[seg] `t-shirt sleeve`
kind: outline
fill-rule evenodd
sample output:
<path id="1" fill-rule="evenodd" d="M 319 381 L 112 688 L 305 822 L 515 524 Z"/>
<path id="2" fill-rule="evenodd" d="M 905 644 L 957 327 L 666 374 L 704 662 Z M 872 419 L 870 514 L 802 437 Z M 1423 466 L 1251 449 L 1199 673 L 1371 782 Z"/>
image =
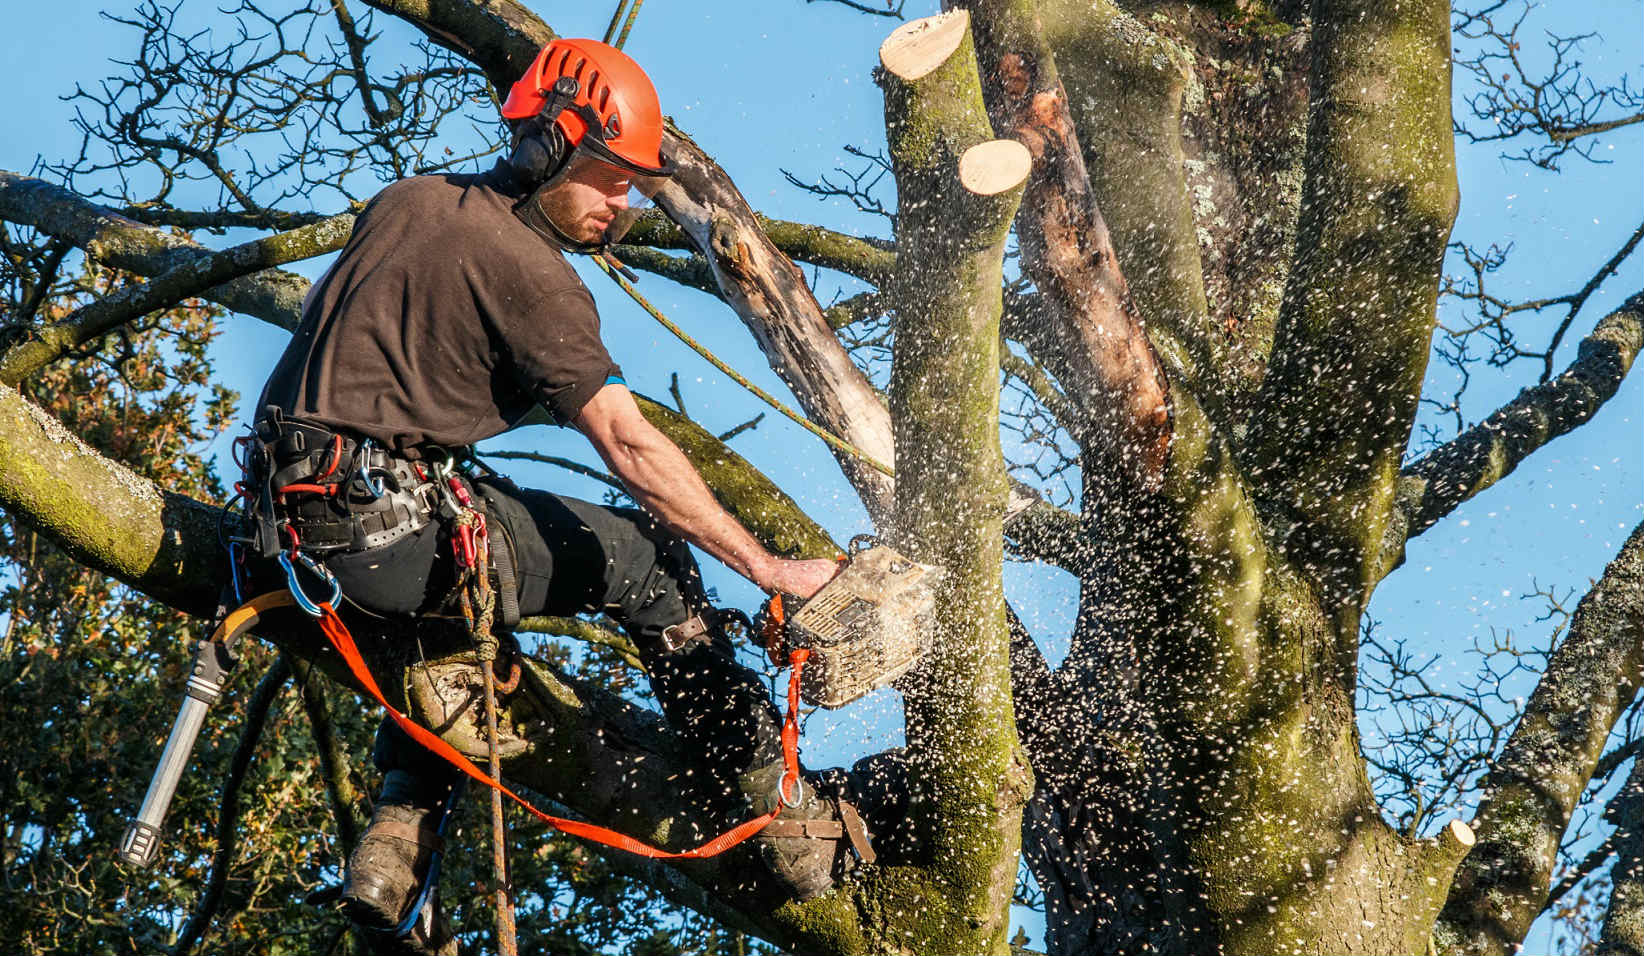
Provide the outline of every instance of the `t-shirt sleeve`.
<path id="1" fill-rule="evenodd" d="M 518 307 L 497 318 L 496 325 L 520 385 L 544 406 L 559 425 L 567 425 L 611 378 L 621 379 L 621 372 L 601 342 L 599 317 L 591 295 L 579 284 L 514 302 Z"/>

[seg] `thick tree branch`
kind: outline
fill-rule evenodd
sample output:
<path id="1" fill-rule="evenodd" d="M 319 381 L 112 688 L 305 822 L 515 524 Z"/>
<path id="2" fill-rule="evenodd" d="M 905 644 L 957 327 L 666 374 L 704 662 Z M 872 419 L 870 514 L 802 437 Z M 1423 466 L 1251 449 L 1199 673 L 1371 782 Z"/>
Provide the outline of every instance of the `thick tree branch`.
<path id="1" fill-rule="evenodd" d="M 1085 421 L 1083 435 L 1099 444 L 1135 488 L 1158 489 L 1170 442 L 1168 390 L 1162 367 L 1144 333 L 1106 225 L 1090 187 L 1066 95 L 1031 0 L 968 0 L 960 5 L 973 11 L 972 27 L 989 109 L 997 129 L 1025 144 L 1035 165 L 1017 221 L 1023 268 L 1041 292 L 1042 316 L 1056 327 L 1051 333 L 1061 344 L 1072 374 L 1060 379 Z"/>
<path id="2" fill-rule="evenodd" d="M 881 285 L 895 272 L 895 252 L 892 244 L 883 240 L 855 237 L 816 225 L 776 219 L 755 212 L 755 220 L 771 243 L 791 259 L 852 275 L 874 285 Z M 672 250 L 693 250 L 698 248 L 683 228 L 659 214 L 648 214 L 638 219 L 626 237 L 628 243 Z"/>
<path id="3" fill-rule="evenodd" d="M 620 244 L 613 247 L 613 253 L 622 264 L 657 275 L 675 282 L 717 296 L 722 294 L 711 267 L 701 255 L 673 256 L 651 247 L 627 244 Z"/>
<path id="4" fill-rule="evenodd" d="M 1616 860 L 1611 872 L 1611 893 L 1595 956 L 1644 956 L 1644 761 L 1636 761 L 1621 791 L 1611 801 L 1603 816 L 1616 828 L 1610 840 Z"/>
<path id="5" fill-rule="evenodd" d="M 1044 39 L 1055 56 L 1055 66 L 1078 138 L 1090 191 L 1113 235 L 1112 243 L 1142 316 L 1172 381 L 1185 386 L 1204 399 L 1214 399 L 1214 379 L 1223 335 L 1211 322 L 1193 208 L 1186 178 L 1182 130 L 1184 94 L 1194 79 L 1192 58 L 1178 41 L 1161 35 L 1111 0 L 1038 0 Z"/>
<path id="6" fill-rule="evenodd" d="M 1398 505 L 1388 530 L 1388 558 L 1384 571 L 1390 571 L 1402 556 L 1403 540 L 1421 534 L 1460 505 L 1512 473 L 1526 458 L 1553 440 L 1588 422 L 1618 390 L 1644 343 L 1644 293 L 1638 293 L 1619 310 L 1604 318 L 1581 344 L 1575 361 L 1556 379 L 1527 389 L 1481 422 L 1403 469 L 1398 480 Z"/>
<path id="7" fill-rule="evenodd" d="M 900 203 L 896 237 L 903 261 L 920 263 L 892 283 L 896 342 L 890 390 L 901 468 L 896 490 L 895 539 L 911 556 L 944 568 L 935 616 L 934 645 L 905 701 L 912 789 L 910 811 L 923 878 L 932 888 L 921 939 L 900 940 L 901 947 L 997 953 L 1004 943 L 1020 844 L 1021 813 L 1032 778 L 1018 742 L 1010 693 L 1010 643 L 1000 575 L 1007 484 L 999 440 L 999 330 L 1004 242 L 1032 167 L 1028 150 L 1013 140 L 991 140 L 965 11 L 910 22 L 892 33 L 880 48 L 888 136 Z"/>
<path id="8" fill-rule="evenodd" d="M 1563 643 L 1558 647 L 1485 785 L 1487 794 L 1477 816 L 1478 845 L 1459 869 L 1441 918 L 1441 928 L 1455 950 L 1476 954 L 1512 953 L 1543 907 L 1561 840 L 1575 807 L 1593 773 L 1615 721 L 1635 699 L 1644 662 L 1644 526 L 1636 527 L 1597 583 L 1579 603 Z"/>
<path id="9" fill-rule="evenodd" d="M 657 199 L 670 216 L 683 225 L 714 270 L 722 295 L 752 332 L 773 367 L 793 391 L 807 417 L 879 461 L 895 464 L 889 416 L 872 385 L 854 364 L 825 319 L 801 272 L 767 240 L 734 184 L 708 155 L 682 135 L 670 137 L 669 155 L 678 170 Z M 876 520 L 885 517 L 890 502 L 891 480 L 844 452 L 835 451 L 836 459 Z"/>
<path id="10" fill-rule="evenodd" d="M 350 236 L 355 216 L 344 214 L 289 232 L 264 237 L 183 263 L 141 285 L 123 289 L 78 309 L 57 323 L 31 330 L 29 339 L 0 354 L 0 382 L 14 386 L 59 358 L 129 322 L 240 277 L 294 261 L 311 258 L 340 248 Z"/>
<path id="11" fill-rule="evenodd" d="M 146 594 L 187 613 L 206 615 L 212 611 L 224 569 L 216 544 L 219 509 L 158 488 L 121 465 L 99 455 L 11 387 L 0 385 L 0 506 L 60 545 L 70 558 L 108 574 Z"/>
<path id="12" fill-rule="evenodd" d="M 1431 0 L 1390 5 L 1368 0 L 1342 3 L 1314 2 L 1308 151 L 1294 267 L 1285 295 L 1272 361 L 1258 399 L 1243 459 L 1263 500 L 1299 520 L 1286 548 L 1320 588 L 1341 635 L 1356 635 L 1362 607 L 1380 577 L 1380 553 L 1402 455 L 1412 427 L 1429 350 L 1437 286 L 1446 240 L 1458 203 L 1450 113 L 1449 4 Z"/>
<path id="13" fill-rule="evenodd" d="M 160 275 L 193 260 L 213 255 L 211 250 L 190 241 L 135 222 L 44 181 L 0 170 L 0 218 L 34 227 L 39 231 L 71 241 L 93 259 L 116 268 L 146 276 Z M 288 329 L 294 329 L 309 282 L 301 276 L 275 269 L 237 279 L 205 291 L 202 297 Z"/>
<path id="14" fill-rule="evenodd" d="M 161 205 L 135 205 L 114 211 L 118 214 L 148 226 L 172 226 L 191 231 L 204 229 L 218 234 L 231 228 L 273 229 L 287 231 L 316 223 L 331 217 L 322 212 L 285 212 L 266 210 L 256 215 L 230 210 L 183 210 Z M 346 211 L 357 214 L 364 209 L 364 202 L 352 202 Z"/>

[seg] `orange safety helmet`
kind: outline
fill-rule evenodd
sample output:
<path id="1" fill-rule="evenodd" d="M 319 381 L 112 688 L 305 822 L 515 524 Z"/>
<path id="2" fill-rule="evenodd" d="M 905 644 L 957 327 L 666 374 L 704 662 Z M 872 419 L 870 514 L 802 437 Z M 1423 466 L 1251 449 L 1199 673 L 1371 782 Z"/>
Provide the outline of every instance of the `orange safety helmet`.
<path id="1" fill-rule="evenodd" d="M 596 39 L 565 39 L 551 41 L 538 55 L 523 77 L 512 86 L 500 112 L 509 120 L 529 120 L 541 114 L 545 107 L 566 103 L 567 78 L 576 85 L 568 104 L 560 106 L 555 116 L 542 116 L 544 122 L 552 122 L 572 150 L 587 149 L 601 159 L 640 175 L 665 178 L 673 168 L 660 157 L 664 123 L 654 84 L 630 56 Z"/>

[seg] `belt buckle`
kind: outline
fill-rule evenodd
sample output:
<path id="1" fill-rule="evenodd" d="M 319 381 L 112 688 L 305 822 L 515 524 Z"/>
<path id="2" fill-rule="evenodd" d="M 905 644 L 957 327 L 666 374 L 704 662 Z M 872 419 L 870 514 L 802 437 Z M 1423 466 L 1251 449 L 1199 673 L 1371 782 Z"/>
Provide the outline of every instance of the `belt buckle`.
<path id="1" fill-rule="evenodd" d="M 708 625 L 702 614 L 692 616 L 681 622 L 665 627 L 661 634 L 662 643 L 669 652 L 677 652 L 690 644 L 703 638 L 709 631 Z"/>

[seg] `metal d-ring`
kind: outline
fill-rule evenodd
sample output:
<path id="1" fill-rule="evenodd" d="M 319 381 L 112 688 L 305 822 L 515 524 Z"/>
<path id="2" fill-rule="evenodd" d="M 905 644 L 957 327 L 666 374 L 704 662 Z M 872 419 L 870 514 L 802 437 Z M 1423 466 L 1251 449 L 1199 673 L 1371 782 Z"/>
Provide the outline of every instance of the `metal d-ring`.
<path id="1" fill-rule="evenodd" d="M 436 478 L 442 482 L 452 474 L 454 462 L 454 458 L 448 450 L 442 447 L 431 449 L 444 457 L 443 461 L 434 461 L 431 456 L 429 460 L 431 468 Z"/>
<path id="2" fill-rule="evenodd" d="M 295 601 L 302 610 L 313 617 L 320 617 L 324 614 L 323 608 L 308 597 L 301 584 L 292 561 L 290 552 L 283 551 L 278 554 L 278 559 L 286 574 L 288 587 Z M 326 603 L 334 607 L 340 602 L 342 595 L 340 584 L 332 573 L 304 552 L 296 552 L 296 558 L 304 567 L 330 585 L 331 594 Z"/>
<path id="3" fill-rule="evenodd" d="M 387 492 L 381 478 L 374 478 L 369 463 L 369 453 L 373 447 L 370 439 L 364 439 L 356 450 L 358 461 L 356 475 L 374 500 L 379 499 Z"/>
<path id="4" fill-rule="evenodd" d="M 778 800 L 781 805 L 790 809 L 798 809 L 803 802 L 804 788 L 802 777 L 796 774 L 794 778 L 794 796 L 791 802 L 785 793 L 783 785 L 787 778 L 786 771 L 776 784 L 776 791 Z"/>

